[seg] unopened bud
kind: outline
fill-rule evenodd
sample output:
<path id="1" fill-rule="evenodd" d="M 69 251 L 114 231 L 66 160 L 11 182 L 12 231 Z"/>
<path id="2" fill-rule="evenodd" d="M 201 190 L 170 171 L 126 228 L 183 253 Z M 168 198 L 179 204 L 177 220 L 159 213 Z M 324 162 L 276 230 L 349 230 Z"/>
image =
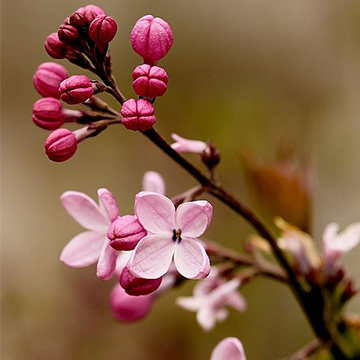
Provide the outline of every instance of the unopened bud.
<path id="1" fill-rule="evenodd" d="M 87 6 L 77 9 L 70 17 L 70 24 L 76 26 L 83 26 L 86 24 L 90 24 L 98 15 L 105 14 L 105 13 L 100 7 L 93 5 L 87 5 Z"/>
<path id="2" fill-rule="evenodd" d="M 132 74 L 133 81 L 134 80 L 132 85 L 134 90 L 137 95 L 149 98 L 160 97 L 167 91 L 168 76 L 165 70 L 159 67 L 155 66 L 151 66 L 147 64 L 142 64 L 144 65 L 137 66 Z"/>
<path id="3" fill-rule="evenodd" d="M 117 30 L 117 25 L 115 21 L 112 17 L 103 14 L 97 16 L 91 23 L 89 29 L 89 36 L 96 44 L 101 53 L 103 52 L 107 44 L 115 37 Z"/>
<path id="4" fill-rule="evenodd" d="M 212 170 L 213 169 L 219 164 L 220 160 L 220 154 L 219 150 L 217 150 L 213 143 L 211 141 L 207 143 L 207 147 L 206 149 L 201 155 L 202 162 L 206 165 L 208 169 Z"/>
<path id="5" fill-rule="evenodd" d="M 58 36 L 58 33 L 52 33 L 46 38 L 45 45 L 45 49 L 49 56 L 55 59 L 61 59 L 65 58 L 67 52 L 67 48 L 66 44 L 61 41 Z"/>
<path id="6" fill-rule="evenodd" d="M 58 129 L 51 133 L 47 139 L 45 143 L 45 151 L 50 160 L 57 162 L 62 162 L 67 160 L 71 158 L 75 153 L 77 149 L 77 140 L 73 132 L 67 129 L 61 128 L 63 129 Z"/>
<path id="7" fill-rule="evenodd" d="M 119 250 L 133 250 L 137 244 L 141 239 L 147 235 L 146 231 L 139 222 L 135 216 L 129 215 L 124 215 L 126 216 L 119 217 L 112 223 L 108 231 L 108 237 L 111 241 L 110 244 L 114 249 Z"/>
<path id="8" fill-rule="evenodd" d="M 116 320 L 127 323 L 132 322 L 138 321 L 142 319 L 147 316 L 150 312 L 153 304 L 154 299 L 152 295 L 138 296 L 132 296 L 128 295 L 125 291 L 120 285 L 116 285 L 112 291 L 110 295 L 110 307 L 113 315 Z"/>
<path id="9" fill-rule="evenodd" d="M 62 41 L 63 43 L 70 44 L 71 43 L 78 38 L 79 34 L 77 29 L 75 26 L 71 25 L 67 25 L 63 24 L 62 26 L 61 24 L 58 30 L 58 36 L 61 42 Z"/>
<path id="10" fill-rule="evenodd" d="M 94 92 L 93 86 L 87 76 L 83 75 L 74 75 L 62 81 L 59 87 L 59 91 L 61 94 L 61 99 L 69 104 L 78 104 L 84 102 L 92 96 Z"/>
<path id="11" fill-rule="evenodd" d="M 58 90 L 61 82 L 69 76 L 67 70 L 63 66 L 53 62 L 47 62 L 40 65 L 35 73 L 33 77 L 33 83 L 36 90 L 44 97 L 49 97 L 60 98 L 60 94 Z"/>
<path id="12" fill-rule="evenodd" d="M 53 130 L 57 129 L 63 125 L 64 121 L 64 117 L 62 112 L 63 108 L 62 103 L 58 99 L 47 97 L 36 101 L 33 107 L 33 113 L 32 118 L 35 124 L 44 129 Z"/>
<path id="13" fill-rule="evenodd" d="M 143 99 L 138 100 L 130 99 L 123 104 L 121 111 L 122 119 L 121 118 L 122 123 L 127 129 L 135 131 L 140 129 L 141 131 L 145 131 L 152 128 L 156 121 L 156 117 L 154 115 L 154 108 L 151 102 Z"/>
<path id="14" fill-rule="evenodd" d="M 127 294 L 134 296 L 148 295 L 148 294 L 152 293 L 158 289 L 162 281 L 162 278 L 154 279 L 146 279 L 138 278 L 134 276 L 130 273 L 129 268 L 126 266 L 123 270 L 120 277 L 120 284 L 125 290 Z"/>
<path id="15" fill-rule="evenodd" d="M 160 18 L 155 18 L 151 15 L 146 15 L 139 19 L 132 30 L 131 35 L 131 44 L 135 52 L 142 56 L 145 63 L 152 65 L 154 65 L 167 54 L 171 47 L 173 42 L 173 35 L 169 24 Z"/>

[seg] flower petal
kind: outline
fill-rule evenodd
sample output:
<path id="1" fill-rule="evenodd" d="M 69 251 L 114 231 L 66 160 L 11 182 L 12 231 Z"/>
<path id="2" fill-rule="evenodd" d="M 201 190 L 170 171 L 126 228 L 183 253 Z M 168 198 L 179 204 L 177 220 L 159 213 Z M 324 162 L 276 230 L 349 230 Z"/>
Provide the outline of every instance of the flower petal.
<path id="1" fill-rule="evenodd" d="M 176 300 L 176 304 L 185 309 L 189 311 L 195 312 L 199 310 L 202 307 L 204 299 L 197 297 L 199 298 L 193 297 L 178 297 Z"/>
<path id="2" fill-rule="evenodd" d="M 233 337 L 227 337 L 220 342 L 214 349 L 211 355 L 210 360 L 246 360 L 245 353 L 241 342 L 237 338 Z"/>
<path id="3" fill-rule="evenodd" d="M 117 251 L 113 249 L 110 245 L 110 242 L 108 238 L 106 238 L 103 243 L 103 245 L 100 256 L 97 266 L 97 277 L 102 280 L 107 280 L 111 279 L 115 272 L 118 253 Z"/>
<path id="4" fill-rule="evenodd" d="M 169 270 L 174 252 L 175 244 L 170 237 L 154 235 L 148 235 L 139 242 L 134 250 L 131 258 L 129 262 L 129 267 L 130 271 L 134 276 L 146 279 L 155 279 L 161 277 Z"/>
<path id="5" fill-rule="evenodd" d="M 353 249 L 360 241 L 360 221 L 349 226 L 344 230 L 338 234 L 337 233 L 338 229 L 338 225 L 333 223 L 328 225 L 325 229 L 323 239 L 326 250 L 334 252 L 338 252 L 342 254 L 346 253 Z"/>
<path id="6" fill-rule="evenodd" d="M 203 247 L 199 242 L 194 239 L 188 238 L 182 238 L 181 243 L 176 245 L 175 251 L 174 258 L 175 265 L 179 273 L 186 278 L 191 279 L 202 279 L 208 276 L 211 269 L 210 264 L 209 258 L 205 251 Z"/>
<path id="7" fill-rule="evenodd" d="M 213 208 L 211 204 L 207 201 L 194 201 L 181 204 L 176 211 L 176 224 L 178 229 L 181 229 L 183 236 L 195 238 L 200 237 L 206 230 L 210 224 L 212 218 L 213 212 Z"/>
<path id="8" fill-rule="evenodd" d="M 166 235 L 172 236 L 175 225 L 175 208 L 171 200 L 165 196 L 154 192 L 148 192 L 142 191 L 136 195 L 135 202 L 135 212 L 141 225 L 149 232 L 153 234 Z"/>
<path id="9" fill-rule="evenodd" d="M 105 209 L 107 215 L 111 223 L 115 220 L 116 220 L 119 215 L 118 206 L 115 198 L 112 193 L 108 190 L 104 188 L 100 188 L 98 191 L 99 202 Z"/>
<path id="10" fill-rule="evenodd" d="M 165 195 L 165 182 L 162 176 L 157 172 L 151 171 L 149 171 L 144 174 L 143 178 L 142 187 L 144 191 L 155 192 L 160 194 Z"/>
<path id="11" fill-rule="evenodd" d="M 99 233 L 94 231 L 87 231 L 79 234 L 74 237 L 70 241 L 63 249 L 60 256 L 60 260 L 67 265 L 71 267 L 78 268 L 83 268 L 96 263 L 99 258 L 103 244 L 104 240 L 108 238 L 102 233 Z"/>
<path id="12" fill-rule="evenodd" d="M 74 191 L 67 191 L 61 195 L 61 201 L 67 212 L 81 225 L 85 228 L 89 230 L 106 232 L 109 225 L 108 220 L 104 217 L 95 201 L 85 194 L 80 192 Z"/>
<path id="13" fill-rule="evenodd" d="M 217 318 L 216 317 L 216 310 L 212 309 L 208 307 L 203 307 L 197 312 L 196 317 L 197 321 L 204 331 L 210 331 L 214 329 L 216 322 Z"/>
<path id="14" fill-rule="evenodd" d="M 175 143 L 171 144 L 172 148 L 179 153 L 196 153 L 201 154 L 208 148 L 207 144 L 202 141 L 196 140 L 192 140 L 183 138 L 177 134 L 173 133 L 171 136 L 175 142 Z"/>

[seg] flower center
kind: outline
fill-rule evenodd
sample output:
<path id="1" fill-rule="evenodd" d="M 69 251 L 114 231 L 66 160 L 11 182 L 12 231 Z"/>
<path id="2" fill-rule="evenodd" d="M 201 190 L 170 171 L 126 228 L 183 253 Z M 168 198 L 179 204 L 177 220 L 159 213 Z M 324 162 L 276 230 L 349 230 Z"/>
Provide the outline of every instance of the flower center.
<path id="1" fill-rule="evenodd" d="M 173 231 L 173 235 L 172 239 L 174 242 L 178 241 L 176 242 L 180 243 L 182 239 L 181 236 L 181 231 L 179 228 L 178 230 L 174 229 Z"/>

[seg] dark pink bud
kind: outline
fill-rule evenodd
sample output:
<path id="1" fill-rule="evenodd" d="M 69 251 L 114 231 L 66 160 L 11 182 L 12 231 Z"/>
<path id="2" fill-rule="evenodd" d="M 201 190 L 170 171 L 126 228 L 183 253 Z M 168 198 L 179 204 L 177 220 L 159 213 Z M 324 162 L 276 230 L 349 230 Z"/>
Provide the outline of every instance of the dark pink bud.
<path id="1" fill-rule="evenodd" d="M 77 29 L 75 26 L 71 25 L 67 25 L 63 24 L 62 26 L 61 24 L 58 30 L 58 36 L 61 42 L 62 41 L 64 43 L 69 44 L 78 38 L 79 34 Z"/>
<path id="2" fill-rule="evenodd" d="M 66 44 L 59 40 L 58 33 L 52 33 L 46 38 L 45 45 L 45 49 L 49 56 L 55 59 L 61 59 L 65 58 L 67 51 L 67 49 Z"/>
<path id="3" fill-rule="evenodd" d="M 147 235 L 146 231 L 141 225 L 138 220 L 136 216 L 127 215 L 119 217 L 113 222 L 109 228 L 108 233 L 108 237 L 111 241 L 110 244 L 114 249 L 119 250 L 133 250 L 137 244 L 141 239 Z"/>
<path id="4" fill-rule="evenodd" d="M 45 143 L 45 151 L 50 160 L 57 162 L 62 162 L 67 160 L 71 158 L 75 153 L 77 149 L 77 140 L 73 132 L 67 129 L 62 128 L 54 131 L 49 135 Z"/>
<path id="5" fill-rule="evenodd" d="M 142 64 L 144 65 L 137 66 L 132 74 L 133 81 L 134 80 L 132 85 L 134 90 L 137 95 L 142 96 L 149 98 L 160 97 L 167 91 L 168 76 L 165 70 L 159 67 L 155 66 L 151 67 L 151 66 L 147 64 Z"/>
<path id="6" fill-rule="evenodd" d="M 104 51 L 104 49 L 109 42 L 115 37 L 117 29 L 117 25 L 115 21 L 112 17 L 103 14 L 97 16 L 91 23 L 89 29 L 89 36 L 97 45 L 100 51 Z"/>
<path id="7" fill-rule="evenodd" d="M 63 125 L 65 119 L 62 112 L 63 108 L 62 103 L 58 99 L 47 97 L 36 101 L 33 107 L 33 114 L 32 118 L 35 124 L 44 129 L 53 130 L 57 129 Z"/>
<path id="8" fill-rule="evenodd" d="M 105 13 L 102 9 L 97 6 L 93 5 L 88 5 L 80 8 L 73 13 L 70 17 L 70 24 L 76 26 L 83 26 L 86 24 L 90 24 L 98 15 L 105 14 Z"/>
<path id="9" fill-rule="evenodd" d="M 140 320 L 147 316 L 150 312 L 153 304 L 154 299 L 152 295 L 138 296 L 132 296 L 128 295 L 125 291 L 120 285 L 116 285 L 113 289 L 110 295 L 110 307 L 113 315 L 115 319 L 121 322 L 127 322 L 125 323 L 134 322 Z"/>
<path id="10" fill-rule="evenodd" d="M 122 119 L 121 118 L 122 123 L 126 128 L 134 131 L 138 130 L 145 131 L 153 127 L 156 121 L 156 117 L 154 115 L 154 108 L 151 102 L 143 99 L 138 100 L 130 99 L 123 104 L 121 111 Z"/>
<path id="11" fill-rule="evenodd" d="M 130 273 L 129 269 L 126 265 L 121 274 L 120 279 L 120 284 L 125 290 L 127 294 L 134 296 L 147 295 L 157 290 L 162 282 L 162 277 L 157 279 L 144 279 L 135 277 Z"/>
<path id="12" fill-rule="evenodd" d="M 94 92 L 92 84 L 86 75 L 75 75 L 66 79 L 60 83 L 59 90 L 61 94 L 61 99 L 69 104 L 78 104 L 84 102 L 92 96 Z"/>
<path id="13" fill-rule="evenodd" d="M 132 30 L 130 38 L 131 38 L 131 44 L 135 52 L 142 56 L 145 63 L 152 65 L 154 65 L 167 54 L 171 47 L 173 42 L 173 35 L 169 24 L 160 18 L 155 18 L 151 15 L 146 15 L 139 19 Z"/>
<path id="14" fill-rule="evenodd" d="M 60 98 L 60 94 L 58 90 L 61 82 L 69 76 L 67 70 L 63 66 L 56 63 L 51 62 L 47 62 L 40 65 L 35 73 L 33 77 L 33 83 L 36 90 L 44 97 L 49 97 Z"/>

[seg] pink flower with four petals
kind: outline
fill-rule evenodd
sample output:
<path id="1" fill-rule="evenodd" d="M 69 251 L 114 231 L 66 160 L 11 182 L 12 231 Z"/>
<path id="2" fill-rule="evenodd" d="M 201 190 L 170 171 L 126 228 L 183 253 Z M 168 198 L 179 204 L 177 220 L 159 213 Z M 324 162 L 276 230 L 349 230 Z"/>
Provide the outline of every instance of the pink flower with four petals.
<path id="1" fill-rule="evenodd" d="M 147 279 L 153 279 L 161 277 L 168 271 L 173 259 L 178 272 L 183 276 L 190 279 L 203 279 L 210 273 L 210 262 L 204 248 L 197 239 L 205 232 L 211 221 L 213 213 L 213 209 L 210 203 L 206 201 L 196 201 L 183 203 L 176 209 L 171 200 L 165 196 L 154 192 L 148 192 L 144 191 L 137 194 L 135 201 L 135 213 L 139 221 L 148 233 L 137 245 L 130 260 L 130 271 L 134 276 Z"/>

